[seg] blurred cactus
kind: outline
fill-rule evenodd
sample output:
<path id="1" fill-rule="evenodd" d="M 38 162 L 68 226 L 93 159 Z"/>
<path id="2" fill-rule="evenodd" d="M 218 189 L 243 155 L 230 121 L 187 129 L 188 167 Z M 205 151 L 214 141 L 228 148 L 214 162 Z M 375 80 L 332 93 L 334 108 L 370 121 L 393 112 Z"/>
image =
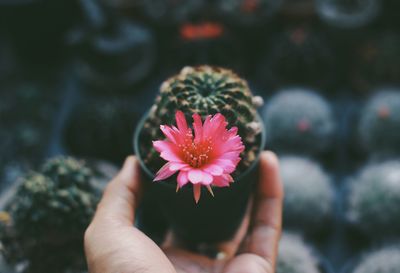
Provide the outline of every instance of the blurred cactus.
<path id="1" fill-rule="evenodd" d="M 393 160 L 380 163 L 372 164 L 365 167 L 355 179 L 351 183 L 349 187 L 348 200 L 348 207 L 347 216 L 348 220 L 371 237 L 376 238 L 395 236 L 400 236 L 400 219 L 398 213 L 400 209 L 400 160 Z"/>
<path id="2" fill-rule="evenodd" d="M 320 273 L 320 270 L 318 268 L 318 259 L 314 255 L 312 249 L 304 243 L 300 236 L 294 234 L 288 233 L 284 233 L 279 244 L 279 249 L 276 270 L 277 273 Z"/>
<path id="3" fill-rule="evenodd" d="M 400 153 L 400 89 L 392 89 L 389 88 L 385 89 L 381 89 L 373 96 L 370 99 L 362 112 L 359 127 L 359 134 L 363 144 L 364 144 L 366 149 L 377 156 L 386 156 L 395 155 Z"/>
<path id="4" fill-rule="evenodd" d="M 321 97 L 317 94 L 307 89 L 293 88 L 283 90 L 272 98 L 268 103 L 265 110 L 264 115 L 267 142 L 271 149 L 275 149 L 279 152 L 298 152 L 308 154 L 315 154 L 326 151 L 329 148 L 333 141 L 335 126 L 332 111 L 328 103 Z"/>
<path id="5" fill-rule="evenodd" d="M 351 28 L 355 28 L 365 26 L 378 16 L 381 6 L 381 1 L 377 0 L 316 0 L 316 6 L 317 12 L 321 18 L 321 19 L 330 24 L 337 27 Z"/>
<path id="6" fill-rule="evenodd" d="M 202 21 L 197 23 L 186 23 L 181 25 L 177 37 L 171 39 L 171 44 L 168 53 L 167 51 L 168 61 L 174 70 L 180 68 L 184 65 L 188 65 L 193 66 L 206 64 L 210 65 L 228 67 L 236 70 L 244 67 L 241 51 L 243 46 L 240 40 L 233 34 L 231 29 L 221 23 L 209 21 Z"/>
<path id="7" fill-rule="evenodd" d="M 262 22 L 269 18 L 277 12 L 282 5 L 283 1 L 281 0 L 218 0 L 216 2 L 218 11 L 223 18 L 228 18 L 232 24 L 241 24 L 246 25 L 258 23 Z"/>
<path id="8" fill-rule="evenodd" d="M 396 84 L 400 84 L 400 47 L 398 46 L 400 43 L 400 36 L 398 33 L 385 31 L 374 35 L 371 35 L 359 43 L 360 45 L 353 54 L 354 57 L 353 62 L 350 66 L 350 72 L 351 82 L 355 90 L 362 92 L 369 92 L 370 90 L 383 85 Z"/>
<path id="9" fill-rule="evenodd" d="M 67 269 L 73 268 L 77 269 L 85 267 L 82 244 L 83 234 L 93 215 L 101 193 L 99 184 L 105 185 L 109 178 L 109 175 L 96 168 L 90 168 L 83 162 L 70 157 L 58 157 L 49 160 L 44 164 L 39 172 L 31 172 L 21 178 L 16 192 L 7 202 L 4 214 L 9 215 L 9 220 L 0 223 L 3 231 L 0 235 L 0 240 L 4 246 L 4 255 L 11 264 L 17 264 L 23 262 L 29 262 L 25 272 L 63 272 Z"/>
<path id="10" fill-rule="evenodd" d="M 123 99 L 98 99 L 94 100 L 88 100 L 78 106 L 69 118 L 64 133 L 64 140 L 67 147 L 72 153 L 81 156 L 97 158 L 103 158 L 115 162 L 121 162 L 131 153 L 132 147 L 132 136 L 138 117 L 139 112 L 131 100 Z"/>
<path id="11" fill-rule="evenodd" d="M 284 228 L 297 228 L 303 231 L 312 233 L 326 226 L 328 222 L 332 220 L 333 214 L 334 191 L 332 187 L 330 178 L 321 168 L 318 164 L 305 158 L 287 156 L 280 159 L 281 175 L 285 190 L 284 205 L 284 216 L 283 218 Z"/>
<path id="12" fill-rule="evenodd" d="M 396 246 L 388 246 L 375 251 L 373 251 L 364 256 L 361 261 L 351 273 L 395 273 L 399 272 L 400 266 L 400 249 L 398 245 Z"/>
<path id="13" fill-rule="evenodd" d="M 259 138 L 262 126 L 257 118 L 256 108 L 262 104 L 262 98 L 253 96 L 246 82 L 233 72 L 229 70 L 217 67 L 205 66 L 183 68 L 179 74 L 172 77 L 164 82 L 160 88 L 160 93 L 150 111 L 147 119 L 144 125 L 144 134 L 142 146 L 144 155 L 148 155 L 145 161 L 153 170 L 157 170 L 162 164 L 159 156 L 152 147 L 151 140 L 164 138 L 159 128 L 162 124 L 175 124 L 175 111 L 180 110 L 185 113 L 187 120 L 190 120 L 193 113 L 198 113 L 204 118 L 208 115 L 219 113 L 223 114 L 227 120 L 229 127 L 238 126 L 238 133 L 242 138 L 246 149 L 239 166 L 246 167 L 254 160 L 259 149 Z"/>
<path id="14" fill-rule="evenodd" d="M 335 70 L 336 65 L 333 50 L 326 41 L 326 37 L 321 33 L 306 26 L 299 26 L 287 30 L 277 35 L 272 42 L 270 47 L 268 47 L 265 56 L 260 58 L 261 62 L 258 76 L 259 80 L 275 89 L 293 85 L 298 85 L 325 90 L 332 87 L 335 83 L 335 77 L 337 74 Z"/>
<path id="15" fill-rule="evenodd" d="M 161 25 L 170 24 L 175 24 L 189 20 L 194 19 L 205 6 L 205 0 L 142 0 L 138 3 L 140 4 L 144 14 L 152 21 L 156 23 Z"/>

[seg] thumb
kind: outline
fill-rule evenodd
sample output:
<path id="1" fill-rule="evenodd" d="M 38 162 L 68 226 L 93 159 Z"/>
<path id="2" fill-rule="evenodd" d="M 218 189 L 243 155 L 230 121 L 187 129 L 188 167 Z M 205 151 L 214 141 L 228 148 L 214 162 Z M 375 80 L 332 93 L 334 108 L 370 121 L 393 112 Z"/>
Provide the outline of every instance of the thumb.
<path id="1" fill-rule="evenodd" d="M 121 170 L 118 174 L 107 186 L 100 201 L 93 221 L 110 222 L 117 224 L 128 225 L 133 225 L 135 218 L 135 210 L 138 203 L 138 197 L 140 192 L 141 186 L 140 180 L 139 165 L 136 158 L 133 156 L 128 156 Z"/>

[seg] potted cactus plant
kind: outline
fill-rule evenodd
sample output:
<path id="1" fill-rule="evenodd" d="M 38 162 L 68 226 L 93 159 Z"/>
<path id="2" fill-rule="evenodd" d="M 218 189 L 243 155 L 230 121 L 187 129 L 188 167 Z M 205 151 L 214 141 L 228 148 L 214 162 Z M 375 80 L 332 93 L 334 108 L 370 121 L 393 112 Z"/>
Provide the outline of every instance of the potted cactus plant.
<path id="1" fill-rule="evenodd" d="M 180 73 L 162 83 L 159 94 L 149 112 L 145 114 L 136 130 L 134 140 L 135 150 L 149 185 L 148 195 L 155 196 L 161 211 L 176 236 L 190 247 L 196 247 L 201 243 L 213 243 L 231 238 L 240 223 L 246 209 L 255 176 L 258 156 L 264 145 L 264 131 L 256 107 L 262 105 L 262 99 L 253 96 L 246 82 L 233 72 L 219 67 L 201 66 L 183 68 Z M 186 122 L 193 120 L 193 127 Z"/>
<path id="2" fill-rule="evenodd" d="M 30 172 L 23 176 L 7 191 L 0 197 L 0 252 L 9 264 L 21 269 L 17 272 L 80 272 L 86 268 L 83 252 L 83 234 L 92 217 L 104 186 L 117 171 L 113 166 L 99 162 L 87 163 L 71 157 L 55 157 L 44 163 L 38 172 Z"/>

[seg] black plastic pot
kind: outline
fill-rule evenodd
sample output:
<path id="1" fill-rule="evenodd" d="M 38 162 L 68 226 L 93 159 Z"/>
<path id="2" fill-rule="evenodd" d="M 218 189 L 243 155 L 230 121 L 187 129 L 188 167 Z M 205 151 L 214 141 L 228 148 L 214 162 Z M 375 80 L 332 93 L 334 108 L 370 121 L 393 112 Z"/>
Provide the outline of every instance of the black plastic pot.
<path id="1" fill-rule="evenodd" d="M 196 249 L 201 244 L 211 244 L 231 239 L 242 221 L 250 196 L 258 176 L 258 157 L 247 170 L 242 173 L 237 177 L 234 177 L 235 181 L 230 187 L 220 188 L 217 187 L 213 188 L 215 198 L 211 196 L 203 186 L 202 193 L 200 201 L 197 205 L 194 200 L 192 187 L 188 185 L 176 192 L 176 174 L 164 181 L 156 182 L 152 182 L 155 176 L 144 163 L 139 144 L 142 136 L 142 129 L 148 114 L 145 114 L 139 123 L 134 136 L 134 147 L 143 172 L 142 178 L 148 186 L 146 194 L 151 196 L 151 199 L 156 201 L 159 210 L 169 226 L 179 240 L 186 244 L 188 248 Z M 263 149 L 265 141 L 265 132 L 263 127 L 259 141 L 260 149 L 259 155 Z"/>

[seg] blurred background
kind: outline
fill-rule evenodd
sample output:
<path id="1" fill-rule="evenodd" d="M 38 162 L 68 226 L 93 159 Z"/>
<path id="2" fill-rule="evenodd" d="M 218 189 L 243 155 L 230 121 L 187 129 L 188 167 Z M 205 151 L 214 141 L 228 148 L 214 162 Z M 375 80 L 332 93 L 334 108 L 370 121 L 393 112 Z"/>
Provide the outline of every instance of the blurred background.
<path id="1" fill-rule="evenodd" d="M 265 103 L 260 112 L 265 122 L 267 134 L 267 148 L 280 155 L 285 189 L 284 229 L 289 233 L 284 236 L 278 268 L 279 273 L 325 272 L 388 273 L 400 272 L 400 246 L 397 239 L 400 234 L 400 62 L 400 2 L 395 0 L 8 0 L 0 0 L 0 224 L 0 252 L 9 265 L 0 265 L 0 272 L 85 272 L 82 253 L 68 256 L 59 249 L 79 250 L 82 233 L 97 201 L 83 203 L 82 194 L 97 196 L 105 182 L 133 150 L 132 137 L 137 121 L 152 104 L 161 82 L 187 65 L 211 64 L 230 68 L 247 80 L 254 94 L 263 97 Z M 164 223 L 156 221 L 149 229 L 157 241 Z M 66 240 L 55 240 L 54 227 L 60 228 Z M 61 182 L 74 181 L 81 186 L 71 189 Z M 74 215 L 77 207 L 85 211 L 84 215 Z M 54 221 L 50 221 L 52 213 L 57 213 Z M 55 199 L 49 206 L 43 202 Z"/>

